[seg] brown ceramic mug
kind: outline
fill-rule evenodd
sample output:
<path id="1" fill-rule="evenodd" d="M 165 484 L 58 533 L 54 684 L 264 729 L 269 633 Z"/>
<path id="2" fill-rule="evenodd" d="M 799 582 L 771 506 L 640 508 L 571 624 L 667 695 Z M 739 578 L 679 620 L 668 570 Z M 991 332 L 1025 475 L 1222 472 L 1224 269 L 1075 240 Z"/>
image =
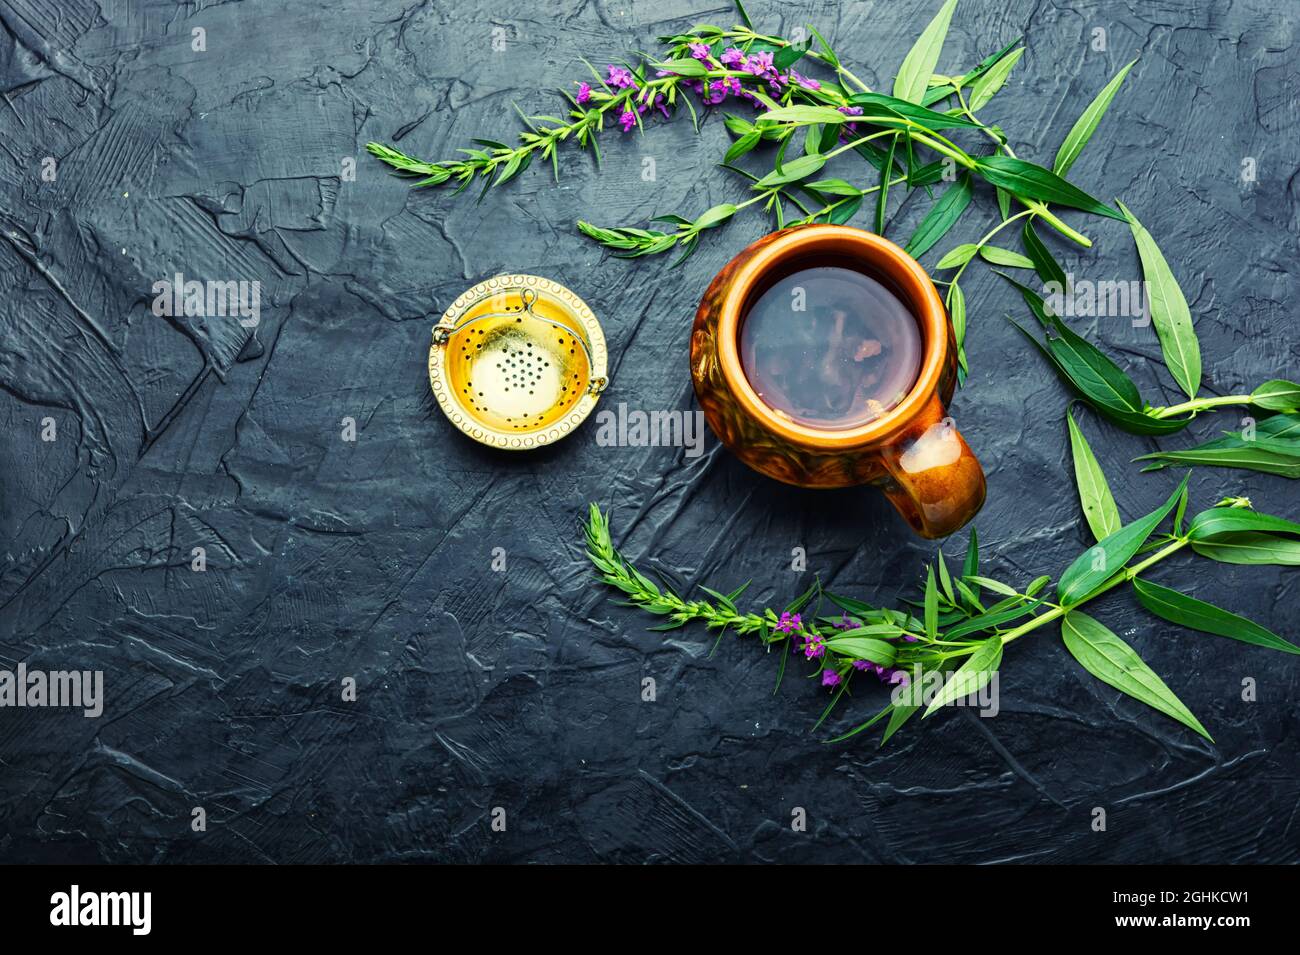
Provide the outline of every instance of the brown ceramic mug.
<path id="1" fill-rule="evenodd" d="M 879 485 L 903 517 L 924 538 L 940 538 L 954 532 L 972 518 L 985 500 L 985 479 L 981 466 L 945 411 L 956 382 L 957 359 L 951 326 L 938 291 L 918 263 L 892 242 L 867 232 L 843 226 L 809 225 L 785 229 L 762 238 L 738 254 L 712 281 L 698 308 L 691 341 L 691 367 L 696 393 L 708 422 L 723 443 L 753 469 L 784 482 L 803 487 L 831 488 L 868 484 Z M 822 430 L 801 424 L 764 403 L 745 374 L 740 355 L 740 328 L 748 309 L 774 277 L 827 260 L 848 261 L 895 292 L 918 323 L 922 344 L 920 370 L 914 385 L 898 405 L 865 423 L 845 430 Z"/>

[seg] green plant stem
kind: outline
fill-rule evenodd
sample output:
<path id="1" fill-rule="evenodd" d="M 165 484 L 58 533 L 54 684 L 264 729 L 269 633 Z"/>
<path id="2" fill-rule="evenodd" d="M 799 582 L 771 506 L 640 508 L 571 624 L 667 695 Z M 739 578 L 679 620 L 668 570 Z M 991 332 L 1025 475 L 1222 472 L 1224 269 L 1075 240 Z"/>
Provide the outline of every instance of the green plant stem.
<path id="1" fill-rule="evenodd" d="M 1144 570 L 1190 544 L 1190 539 L 1184 535 L 1156 551 L 1151 556 L 1136 564 L 1122 569 L 1077 603 L 1066 606 L 1054 604 L 1051 610 L 1034 618 L 1019 626 L 1002 634 L 1002 641 L 1004 645 L 1063 616 L 1070 611 L 1095 598 L 1109 591 L 1120 584 L 1131 580 Z"/>
<path id="2" fill-rule="evenodd" d="M 1147 414 L 1151 417 L 1158 419 L 1165 419 L 1188 413 L 1193 415 L 1210 408 L 1231 405 L 1251 405 L 1253 400 L 1251 395 L 1229 395 L 1194 399 L 1172 406 L 1148 409 Z"/>

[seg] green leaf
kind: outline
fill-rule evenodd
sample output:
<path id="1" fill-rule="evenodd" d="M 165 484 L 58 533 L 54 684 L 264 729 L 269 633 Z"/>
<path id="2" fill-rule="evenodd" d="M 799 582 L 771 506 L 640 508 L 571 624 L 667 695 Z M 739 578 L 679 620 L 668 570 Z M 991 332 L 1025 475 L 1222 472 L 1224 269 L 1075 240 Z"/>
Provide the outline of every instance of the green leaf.
<path id="1" fill-rule="evenodd" d="M 706 75 L 708 70 L 704 63 L 693 58 L 684 58 L 665 61 L 654 64 L 657 69 L 685 77 L 702 77 Z"/>
<path id="2" fill-rule="evenodd" d="M 761 140 L 761 133 L 755 129 L 741 135 L 730 147 L 724 157 L 724 162 L 729 163 L 752 150 Z"/>
<path id="3" fill-rule="evenodd" d="M 1012 70 L 1025 51 L 1023 46 L 1010 52 L 998 61 L 972 84 L 968 104 L 970 111 L 976 112 L 986 105 L 1003 86 Z"/>
<path id="4" fill-rule="evenodd" d="M 924 598 L 924 623 L 926 635 L 932 639 L 937 638 L 938 628 L 938 591 L 936 585 L 934 570 L 932 566 L 927 568 L 928 572 Z"/>
<path id="5" fill-rule="evenodd" d="M 1187 481 L 1186 476 L 1178 488 L 1161 507 L 1108 535 L 1077 558 L 1061 576 L 1057 590 L 1059 600 L 1064 605 L 1074 605 L 1087 598 L 1093 590 L 1121 569 L 1134 556 L 1145 541 L 1175 505 Z"/>
<path id="6" fill-rule="evenodd" d="M 825 164 L 827 160 L 823 155 L 805 155 L 784 164 L 781 170 L 769 173 L 755 183 L 755 187 L 760 189 L 795 181 L 805 178 L 819 171 Z"/>
<path id="7" fill-rule="evenodd" d="M 1053 170 L 1064 177 L 1092 136 L 1099 122 L 1128 73 L 1137 61 L 1135 59 L 1122 68 L 1084 111 L 1066 136 L 1054 160 Z"/>
<path id="8" fill-rule="evenodd" d="M 1188 536 L 1194 541 L 1207 540 L 1221 534 L 1245 531 L 1300 534 L 1300 524 L 1278 517 L 1243 508 L 1220 507 L 1204 510 L 1193 517 L 1188 529 Z"/>
<path id="9" fill-rule="evenodd" d="M 1300 648 L 1250 620 L 1175 590 L 1135 577 L 1132 583 L 1139 601 L 1147 610 L 1168 621 L 1201 631 L 1292 654 L 1300 654 Z"/>
<path id="10" fill-rule="evenodd" d="M 825 645 L 831 651 L 857 659 L 867 660 L 883 666 L 893 665 L 895 657 L 895 648 L 885 641 L 866 637 L 841 636 L 826 640 Z"/>
<path id="11" fill-rule="evenodd" d="M 991 578 L 976 575 L 966 577 L 965 579 L 982 587 L 1005 596 L 1018 597 L 1019 593 L 1013 588 L 1006 584 Z"/>
<path id="12" fill-rule="evenodd" d="M 1026 221 L 1022 234 L 1022 239 L 1026 252 L 1031 260 L 1038 275 L 1046 285 L 1055 283 L 1064 294 L 1067 286 L 1067 276 L 1035 231 L 1031 220 Z"/>
<path id="13" fill-rule="evenodd" d="M 955 604 L 956 600 L 950 575 L 941 549 L 939 550 L 937 556 L 939 571 L 939 581 L 943 592 L 950 604 Z"/>
<path id="14" fill-rule="evenodd" d="M 1156 460 L 1156 465 L 1146 470 L 1154 470 L 1167 465 L 1195 467 L 1200 466 L 1213 466 L 1238 468 L 1276 475 L 1292 479 L 1300 479 L 1300 456 L 1284 455 L 1251 446 L 1234 448 L 1195 448 L 1184 451 L 1166 452 L 1155 452 L 1133 460 Z"/>
<path id="15" fill-rule="evenodd" d="M 978 65 L 955 82 L 960 87 L 967 87 L 1003 58 L 1014 48 L 1021 43 L 1024 37 L 1018 37 L 1000 50 L 988 56 Z M 952 87 L 945 84 L 928 90 L 922 102 L 927 106 L 952 95 Z"/>
<path id="16" fill-rule="evenodd" d="M 1210 540 L 1193 542 L 1192 549 L 1198 554 L 1220 562 L 1244 565 L 1271 565 L 1300 566 L 1300 541 L 1264 533 L 1241 532 L 1219 535 Z"/>
<path id="17" fill-rule="evenodd" d="M 959 219 L 971 201 L 973 194 L 973 184 L 969 173 L 963 173 L 939 198 L 931 207 L 905 246 L 905 251 L 914 258 L 918 258 L 935 245 Z"/>
<path id="18" fill-rule="evenodd" d="M 1022 199 L 1032 199 L 1066 206 L 1124 221 L 1122 215 L 1047 169 L 1027 161 L 1006 156 L 992 155 L 975 158 L 975 170 L 992 185 L 1004 188 Z"/>
<path id="19" fill-rule="evenodd" d="M 949 308 L 950 320 L 954 330 L 954 337 L 959 349 L 963 346 L 967 327 L 965 298 L 961 289 L 956 283 L 950 287 Z"/>
<path id="20" fill-rule="evenodd" d="M 773 56 L 773 66 L 778 71 L 785 71 L 805 55 L 809 50 L 812 42 L 810 38 L 802 44 L 791 44 L 778 50 Z"/>
<path id="21" fill-rule="evenodd" d="M 1085 437 L 1067 407 L 1066 419 L 1068 426 L 1076 483 L 1085 518 L 1095 539 L 1099 541 L 1120 530 L 1122 524 L 1116 504 L 1103 472 Z"/>
<path id="22" fill-rule="evenodd" d="M 875 230 L 878 235 L 884 236 L 890 178 L 890 167 L 892 167 L 898 136 L 894 134 L 891 138 L 886 162 L 880 173 L 880 186 L 877 196 L 875 216 Z"/>
<path id="23" fill-rule="evenodd" d="M 979 559 L 978 539 L 976 530 L 973 525 L 971 528 L 967 551 L 963 566 L 963 576 L 968 577 L 976 575 L 978 571 Z"/>
<path id="24" fill-rule="evenodd" d="M 831 195 L 844 196 L 862 196 L 864 191 L 842 179 L 833 178 L 831 179 L 820 180 L 804 184 L 807 188 Z"/>
<path id="25" fill-rule="evenodd" d="M 1274 379 L 1263 383 L 1251 393 L 1252 403 L 1266 409 L 1285 412 L 1295 412 L 1300 410 L 1300 384 L 1281 379 Z"/>
<path id="26" fill-rule="evenodd" d="M 755 120 L 758 125 L 789 122 L 804 124 L 821 123 L 838 124 L 857 117 L 849 117 L 832 107 L 808 105 L 794 105 L 775 109 L 759 115 Z"/>
<path id="27" fill-rule="evenodd" d="M 992 611 L 978 615 L 945 630 L 945 639 L 954 640 L 960 637 L 992 628 L 1026 615 L 1044 604 L 1042 600 L 1032 600 L 1016 606 L 997 611 Z"/>
<path id="28" fill-rule="evenodd" d="M 1129 221 L 1142 264 L 1146 286 L 1148 310 L 1157 332 L 1166 364 L 1174 378 L 1190 399 L 1195 397 L 1199 387 L 1202 367 L 1199 345 L 1186 300 L 1170 268 L 1151 235 L 1122 203 L 1117 203 Z"/>
<path id="29" fill-rule="evenodd" d="M 923 718 L 927 718 L 940 708 L 978 691 L 989 682 L 1000 663 L 1002 655 L 1002 641 L 1000 636 L 994 635 L 981 642 L 970 656 L 953 673 L 926 709 Z"/>
<path id="30" fill-rule="evenodd" d="M 922 33 L 904 59 L 893 86 L 893 95 L 897 98 L 919 104 L 927 90 L 930 76 L 934 73 L 948 30 L 958 0 L 945 0 L 942 7 Z"/>
<path id="31" fill-rule="evenodd" d="M 880 93 L 871 92 L 854 94 L 849 99 L 849 104 L 874 108 L 866 112 L 873 114 L 882 109 L 911 120 L 929 130 L 938 131 L 954 128 L 979 128 L 979 124 L 971 121 L 959 115 L 936 112 L 923 106 Z M 852 122 L 862 122 L 864 118 L 845 115 L 845 120 Z M 869 117 L 864 121 L 872 122 Z"/>
<path id="32" fill-rule="evenodd" d="M 983 245 L 980 249 L 980 256 L 994 264 L 1016 268 L 1034 269 L 1035 265 L 1033 261 L 1027 257 L 1013 251 L 990 245 Z"/>
<path id="33" fill-rule="evenodd" d="M 1089 672 L 1103 682 L 1188 726 L 1213 743 L 1212 738 L 1196 718 L 1130 646 L 1099 622 L 1076 609 L 1066 614 L 1062 621 L 1062 637 L 1067 650 Z"/>
<path id="34" fill-rule="evenodd" d="M 963 265 L 972 258 L 978 250 L 978 245 L 971 243 L 965 243 L 954 248 L 944 255 L 936 265 L 936 269 L 953 268 Z"/>
<path id="35" fill-rule="evenodd" d="M 737 210 L 737 206 L 725 203 L 714 206 L 703 213 L 693 222 L 693 227 L 698 231 L 712 227 L 724 221 L 734 215 Z"/>

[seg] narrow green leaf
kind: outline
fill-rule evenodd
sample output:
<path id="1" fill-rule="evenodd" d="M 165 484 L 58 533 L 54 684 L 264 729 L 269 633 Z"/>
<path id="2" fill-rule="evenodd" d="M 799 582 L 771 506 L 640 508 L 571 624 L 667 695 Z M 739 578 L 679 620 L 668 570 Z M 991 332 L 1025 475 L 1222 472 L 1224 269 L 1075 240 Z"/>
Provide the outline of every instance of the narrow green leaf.
<path id="1" fill-rule="evenodd" d="M 934 73 L 948 30 L 958 0 L 945 0 L 944 4 L 916 41 L 904 59 L 893 86 L 893 95 L 897 98 L 920 104 L 927 89 L 930 77 Z"/>
<path id="2" fill-rule="evenodd" d="M 1201 631 L 1292 654 L 1300 654 L 1300 648 L 1253 621 L 1177 591 L 1139 578 L 1133 578 L 1132 583 L 1139 601 L 1145 608 L 1163 619 Z"/>
<path id="3" fill-rule="evenodd" d="M 1142 264 L 1146 287 L 1148 311 L 1157 332 L 1166 364 L 1174 378 L 1190 399 L 1194 398 L 1199 388 L 1202 366 L 1199 346 L 1186 300 L 1170 268 L 1151 235 L 1122 203 L 1117 203 L 1129 222 Z"/>
<path id="4" fill-rule="evenodd" d="M 1032 600 L 1016 606 L 997 611 L 992 611 L 972 617 L 966 621 L 944 630 L 945 639 L 954 640 L 960 637 L 992 628 L 1024 616 L 1043 605 L 1042 600 Z"/>
<path id="5" fill-rule="evenodd" d="M 1090 673 L 1105 683 L 1188 726 L 1211 742 L 1212 738 L 1196 718 L 1130 646 L 1099 622 L 1076 609 L 1066 614 L 1062 621 L 1062 637 L 1067 650 Z"/>
<path id="6" fill-rule="evenodd" d="M 1220 507 L 1204 510 L 1194 516 L 1189 526 L 1188 535 L 1194 541 L 1210 539 L 1221 534 L 1245 531 L 1300 534 L 1300 524 L 1278 517 L 1248 509 Z"/>
<path id="7" fill-rule="evenodd" d="M 1179 466 L 1212 466 L 1238 468 L 1276 475 L 1292 479 L 1300 479 L 1300 456 L 1282 455 L 1256 447 L 1245 446 L 1237 448 L 1195 448 L 1184 451 L 1166 452 L 1155 452 L 1133 460 L 1151 460 L 1157 462 L 1149 471 L 1166 465 Z"/>
<path id="8" fill-rule="evenodd" d="M 1099 122 L 1128 73 L 1137 61 L 1136 59 L 1123 67 L 1089 105 L 1081 115 L 1065 138 L 1054 160 L 1053 170 L 1064 177 L 1092 136 Z"/>
<path id="9" fill-rule="evenodd" d="M 891 137 L 886 163 L 880 173 L 880 186 L 877 196 L 875 219 L 875 230 L 878 235 L 884 236 L 890 177 L 890 168 L 892 167 L 898 136 Z"/>
<path id="10" fill-rule="evenodd" d="M 1090 595 L 1093 590 L 1122 568 L 1134 556 L 1145 541 L 1175 505 L 1187 481 L 1185 476 L 1183 481 L 1163 505 L 1147 515 L 1124 526 L 1081 554 L 1061 576 L 1057 590 L 1060 602 L 1066 606 L 1077 604 Z"/>
<path id="11" fill-rule="evenodd" d="M 1051 171 L 1027 161 L 1007 156 L 994 155 L 978 157 L 975 161 L 975 170 L 991 184 L 1008 190 L 1022 199 L 1034 199 L 1066 206 L 1124 221 L 1123 215 L 1089 195 Z"/>
<path id="12" fill-rule="evenodd" d="M 954 248 L 944 255 L 936 265 L 938 269 L 959 267 L 969 261 L 978 250 L 978 245 L 971 243 L 965 243 Z"/>
<path id="13" fill-rule="evenodd" d="M 751 151 L 761 141 L 761 133 L 755 129 L 741 135 L 729 148 L 724 157 L 724 162 L 729 163 Z"/>
<path id="14" fill-rule="evenodd" d="M 940 708 L 978 691 L 989 682 L 1000 663 L 1002 655 L 1002 641 L 1000 636 L 994 635 L 979 644 L 974 652 L 953 673 L 926 709 L 923 718 L 927 718 Z"/>
<path id="15" fill-rule="evenodd" d="M 830 179 L 819 180 L 805 184 L 806 188 L 831 195 L 844 196 L 859 196 L 863 194 L 862 190 L 842 179 L 834 178 Z"/>
<path id="16" fill-rule="evenodd" d="M 973 184 L 969 173 L 963 173 L 935 202 L 920 223 L 905 247 L 905 252 L 917 259 L 935 245 L 959 219 L 971 201 L 973 194 Z"/>
<path id="17" fill-rule="evenodd" d="M 954 336 L 959 349 L 963 346 L 967 325 L 966 305 L 964 295 L 959 285 L 954 284 L 950 287 L 949 306 L 949 312 L 950 320 L 954 330 Z"/>
<path id="18" fill-rule="evenodd" d="M 967 87 L 1003 58 L 1013 49 L 1021 43 L 1024 37 L 1017 37 L 1000 50 L 988 56 L 978 65 L 960 78 L 954 81 L 958 86 L 963 88 Z M 927 107 L 940 100 L 952 95 L 952 87 L 946 83 L 928 90 L 922 100 Z"/>
<path id="19" fill-rule="evenodd" d="M 659 70 L 685 77 L 702 77 L 706 75 L 708 70 L 704 63 L 693 58 L 682 58 L 657 63 L 653 65 Z"/>
<path id="20" fill-rule="evenodd" d="M 1252 404 L 1271 410 L 1293 413 L 1300 410 L 1300 384 L 1282 379 L 1274 379 L 1263 383 L 1251 393 Z"/>
<path id="21" fill-rule="evenodd" d="M 1031 259 L 1021 254 L 997 246 L 983 245 L 980 249 L 980 256 L 994 264 L 1016 268 L 1032 269 L 1036 266 Z"/>
<path id="22" fill-rule="evenodd" d="M 938 550 L 937 559 L 939 570 L 939 580 L 942 591 L 950 604 L 955 604 L 956 600 L 951 579 L 942 550 Z"/>
<path id="23" fill-rule="evenodd" d="M 771 110 L 756 117 L 756 124 L 763 125 L 791 122 L 801 124 L 825 123 L 838 124 L 857 117 L 849 117 L 832 107 L 808 105 L 792 105 Z"/>
<path id="24" fill-rule="evenodd" d="M 1300 541 L 1265 533 L 1241 532 L 1218 535 L 1210 540 L 1192 542 L 1192 549 L 1198 554 L 1220 562 L 1244 565 L 1269 565 L 1300 566 Z"/>
<path id="25" fill-rule="evenodd" d="M 979 128 L 979 124 L 971 121 L 958 114 L 940 113 L 920 105 L 880 93 L 871 92 L 853 94 L 849 99 L 849 104 L 873 108 L 869 112 L 873 114 L 883 109 L 910 120 L 930 130 L 939 131 L 954 128 Z M 853 122 L 863 122 L 861 117 L 845 116 L 847 120 Z"/>
<path id="26" fill-rule="evenodd" d="M 827 161 L 824 155 L 805 155 L 784 164 L 780 171 L 775 170 L 758 180 L 754 185 L 758 188 L 764 188 L 796 181 L 807 177 L 819 171 Z"/>
<path id="27" fill-rule="evenodd" d="M 1055 283 L 1064 294 L 1067 284 L 1067 277 L 1063 269 L 1034 230 L 1032 220 L 1026 221 L 1022 234 L 1022 239 L 1026 252 L 1031 260 L 1038 275 L 1046 285 Z"/>
<path id="28" fill-rule="evenodd" d="M 693 225 L 696 230 L 703 230 L 715 226 L 734 215 L 737 210 L 736 205 L 723 203 L 715 206 L 705 211 L 694 221 Z"/>
<path id="29" fill-rule="evenodd" d="M 971 111 L 976 112 L 985 106 L 1004 85 L 1014 67 L 1025 51 L 1023 46 L 1008 53 L 983 74 L 972 84 L 968 104 Z"/>
<path id="30" fill-rule="evenodd" d="M 934 570 L 932 566 L 927 569 L 928 573 L 924 599 L 924 624 L 926 634 L 932 639 L 936 638 L 938 633 L 938 591 L 936 585 Z"/>
<path id="31" fill-rule="evenodd" d="M 895 648 L 885 641 L 866 637 L 841 636 L 826 640 L 825 645 L 831 651 L 857 659 L 864 659 L 883 666 L 893 665 L 895 657 Z"/>
<path id="32" fill-rule="evenodd" d="M 1085 518 L 1095 539 L 1099 541 L 1120 530 L 1122 525 L 1116 504 L 1103 472 L 1085 437 L 1067 407 L 1066 419 L 1068 426 L 1076 483 Z"/>

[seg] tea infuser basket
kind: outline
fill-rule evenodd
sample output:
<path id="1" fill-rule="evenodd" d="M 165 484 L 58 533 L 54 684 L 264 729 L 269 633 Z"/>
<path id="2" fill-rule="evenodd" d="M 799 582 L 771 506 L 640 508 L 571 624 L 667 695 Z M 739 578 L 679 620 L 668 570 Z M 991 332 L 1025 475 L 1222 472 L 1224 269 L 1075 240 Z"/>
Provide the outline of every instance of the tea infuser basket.
<path id="1" fill-rule="evenodd" d="M 492 277 L 461 294 L 434 327 L 429 362 L 430 385 L 444 413 L 458 429 L 482 444 L 509 450 L 523 450 L 549 444 L 566 436 L 589 415 L 607 384 L 607 349 L 599 321 L 584 301 L 564 286 L 539 276 L 517 274 Z"/>

